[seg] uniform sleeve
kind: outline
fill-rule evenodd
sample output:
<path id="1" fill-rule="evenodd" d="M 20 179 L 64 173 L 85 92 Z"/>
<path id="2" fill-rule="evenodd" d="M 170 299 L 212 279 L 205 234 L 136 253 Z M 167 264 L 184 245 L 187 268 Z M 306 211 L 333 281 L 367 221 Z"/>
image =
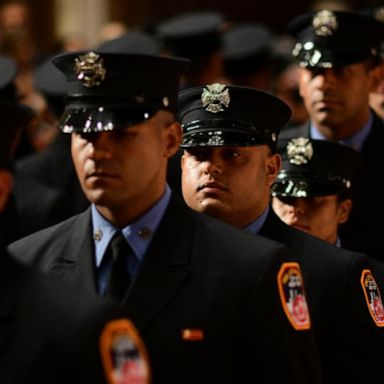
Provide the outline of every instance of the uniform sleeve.
<path id="1" fill-rule="evenodd" d="M 306 282 L 301 281 L 302 286 L 300 289 L 300 266 L 296 263 L 290 261 L 287 257 L 289 251 L 283 247 L 277 247 L 273 254 L 269 255 L 255 283 L 253 292 L 249 299 L 248 311 L 246 316 L 243 337 L 245 346 L 244 355 L 244 360 L 248 368 L 243 371 L 248 373 L 242 382 L 251 383 L 259 382 L 272 383 L 291 383 L 299 384 L 309 383 L 313 384 L 321 382 L 321 373 L 319 355 L 315 344 L 310 316 L 306 318 L 306 314 L 299 310 L 303 308 L 305 297 L 300 297 Z M 252 368 L 256 360 L 264 370 L 255 372 Z"/>
<path id="2" fill-rule="evenodd" d="M 337 301 L 325 320 L 319 333 L 325 336 L 318 338 L 323 342 L 319 344 L 323 356 L 328 357 L 324 362 L 324 379 L 332 378 L 333 382 L 352 382 L 383 383 L 384 379 L 384 321 L 384 312 L 381 294 L 382 280 L 382 269 L 375 267 L 370 259 L 364 256 L 355 255 L 342 285 L 338 288 Z M 335 365 L 339 361 L 340 365 L 349 367 L 346 372 L 335 372 Z"/>

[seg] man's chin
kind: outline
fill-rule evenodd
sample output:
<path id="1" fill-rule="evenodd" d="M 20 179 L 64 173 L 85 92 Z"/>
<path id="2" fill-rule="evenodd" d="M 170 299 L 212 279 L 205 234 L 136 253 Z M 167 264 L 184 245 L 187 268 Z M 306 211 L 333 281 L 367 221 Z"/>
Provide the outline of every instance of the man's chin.
<path id="1" fill-rule="evenodd" d="M 85 191 L 86 198 L 92 203 L 98 206 L 104 206 L 109 204 L 110 203 L 110 199 L 109 195 L 106 191 L 101 189 L 96 189 L 98 190 L 91 190 Z"/>
<path id="2" fill-rule="evenodd" d="M 203 202 L 202 201 L 199 205 L 200 208 L 199 211 L 206 214 L 219 220 L 226 221 L 226 218 L 230 213 L 227 205 L 222 202 L 222 201 L 214 199 L 208 199 Z"/>
<path id="3" fill-rule="evenodd" d="M 314 119 L 318 124 L 323 125 L 328 125 L 332 126 L 338 123 L 340 119 L 339 115 L 333 111 L 329 109 L 318 111 L 315 114 Z"/>

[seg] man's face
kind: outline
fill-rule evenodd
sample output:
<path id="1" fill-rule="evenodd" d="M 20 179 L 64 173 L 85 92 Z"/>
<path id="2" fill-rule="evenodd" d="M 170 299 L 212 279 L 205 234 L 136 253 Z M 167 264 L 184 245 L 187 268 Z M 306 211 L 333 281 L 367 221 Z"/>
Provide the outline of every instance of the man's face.
<path id="1" fill-rule="evenodd" d="M 337 239 L 338 225 L 347 221 L 351 205 L 351 199 L 339 201 L 337 195 L 329 195 L 327 196 L 322 196 L 302 198 L 297 198 L 273 197 L 272 206 L 277 215 L 287 224 L 305 232 L 309 233 L 325 241 L 335 244 Z"/>
<path id="2" fill-rule="evenodd" d="M 172 122 L 173 118 L 170 113 L 161 111 L 149 120 L 141 124 L 132 126 L 125 129 L 94 133 L 74 133 L 72 137 L 72 156 L 81 185 L 89 201 L 95 204 L 101 213 L 110 218 L 108 212 L 112 211 L 122 216 L 122 221 L 131 220 L 143 213 L 159 199 L 164 191 L 167 159 L 176 152 L 180 142 L 180 128 L 178 124 Z"/>
<path id="3" fill-rule="evenodd" d="M 368 65 L 364 63 L 358 63 L 338 68 L 331 68 L 327 69 L 319 68 L 301 68 L 299 71 L 299 79 L 300 93 L 304 100 L 305 105 L 314 123 L 319 126 L 323 125 L 336 129 L 341 126 L 358 124 L 360 128 L 366 121 L 368 115 L 369 105 L 369 93 L 374 87 L 374 80 L 373 71 L 368 69 Z"/>
<path id="4" fill-rule="evenodd" d="M 189 207 L 199 212 L 204 212 L 210 215 L 237 227 L 242 228 L 257 218 L 267 206 L 269 201 L 269 189 L 280 168 L 281 160 L 279 154 L 272 155 L 267 145 L 248 147 L 196 147 L 185 150 L 182 159 L 182 189 L 184 198 Z"/>

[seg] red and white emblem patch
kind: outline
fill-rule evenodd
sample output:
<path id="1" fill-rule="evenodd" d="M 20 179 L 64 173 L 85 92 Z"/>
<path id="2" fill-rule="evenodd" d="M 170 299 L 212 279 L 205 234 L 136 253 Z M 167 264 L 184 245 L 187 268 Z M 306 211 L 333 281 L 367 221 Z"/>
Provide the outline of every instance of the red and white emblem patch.
<path id="1" fill-rule="evenodd" d="M 150 384 L 150 369 L 148 357 L 146 349 L 136 329 L 132 323 L 126 319 L 111 320 L 105 327 L 101 335 L 100 340 L 101 356 L 108 384 Z"/>
<path id="2" fill-rule="evenodd" d="M 310 329 L 311 325 L 309 312 L 305 294 L 303 280 L 299 264 L 297 263 L 292 262 L 288 263 L 283 263 L 278 274 L 278 282 L 279 292 L 284 311 L 295 330 L 305 330 Z"/>
<path id="3" fill-rule="evenodd" d="M 361 283 L 369 311 L 373 320 L 378 327 L 384 327 L 384 308 L 379 288 L 375 280 L 371 271 L 367 269 L 363 271 L 361 277 Z"/>

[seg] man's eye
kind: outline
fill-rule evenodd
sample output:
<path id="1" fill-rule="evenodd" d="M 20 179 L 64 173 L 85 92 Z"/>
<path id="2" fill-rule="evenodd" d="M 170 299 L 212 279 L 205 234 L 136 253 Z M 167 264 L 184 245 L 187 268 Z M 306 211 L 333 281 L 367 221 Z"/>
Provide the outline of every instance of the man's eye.
<path id="1" fill-rule="evenodd" d="M 293 206 L 295 205 L 296 199 L 295 197 L 285 196 L 278 196 L 278 200 L 280 200 L 283 204 Z"/>
<path id="2" fill-rule="evenodd" d="M 187 151 L 190 156 L 195 158 L 196 160 L 201 161 L 207 159 L 208 156 L 206 152 L 202 151 Z"/>
<path id="3" fill-rule="evenodd" d="M 193 156 L 198 160 L 201 161 L 207 160 L 208 158 L 208 157 L 207 153 L 201 152 L 197 152 L 196 154 L 195 152 Z"/>
<path id="4" fill-rule="evenodd" d="M 224 154 L 225 158 L 231 159 L 229 158 L 235 158 L 241 155 L 240 154 L 238 151 L 226 151 Z"/>

